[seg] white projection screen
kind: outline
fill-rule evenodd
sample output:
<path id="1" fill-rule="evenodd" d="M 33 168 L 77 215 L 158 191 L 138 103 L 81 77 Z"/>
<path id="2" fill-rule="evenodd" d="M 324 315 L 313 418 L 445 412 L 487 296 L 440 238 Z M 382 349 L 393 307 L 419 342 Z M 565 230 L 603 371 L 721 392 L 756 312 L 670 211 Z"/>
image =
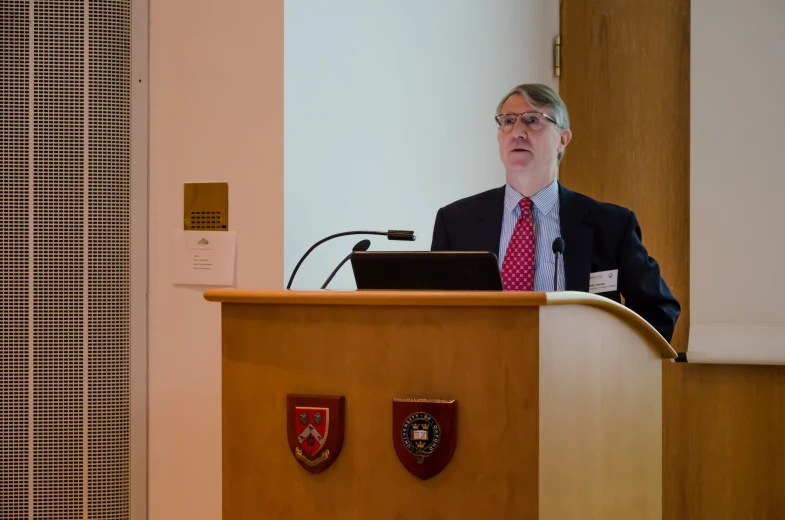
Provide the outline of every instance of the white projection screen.
<path id="1" fill-rule="evenodd" d="M 690 263 L 691 322 L 688 355 L 689 362 L 785 364 L 785 279 L 782 263 L 785 252 L 785 217 L 782 212 L 785 193 L 785 170 L 782 159 L 785 113 L 785 2 L 777 0 L 692 0 L 691 87 L 691 130 Z"/>

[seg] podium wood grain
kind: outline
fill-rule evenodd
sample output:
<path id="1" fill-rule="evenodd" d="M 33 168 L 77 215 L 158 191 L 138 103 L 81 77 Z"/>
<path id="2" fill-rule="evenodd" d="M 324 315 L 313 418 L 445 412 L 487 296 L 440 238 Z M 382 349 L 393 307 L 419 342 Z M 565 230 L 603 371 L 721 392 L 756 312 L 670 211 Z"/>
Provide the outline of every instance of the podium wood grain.
<path id="1" fill-rule="evenodd" d="M 785 385 L 785 366 L 715 365 L 698 365 L 665 363 L 663 371 L 664 431 L 664 518 L 679 520 L 785 519 Z"/>
<path id="2" fill-rule="evenodd" d="M 600 308 L 581 305 L 571 305 L 566 308 L 548 306 L 540 309 L 540 412 L 539 467 L 540 519 L 662 520 L 662 400 L 661 351 L 656 343 L 644 341 L 644 332 L 628 326 Z"/>
<path id="3" fill-rule="evenodd" d="M 538 515 L 538 307 L 409 307 L 223 304 L 223 519 L 259 518 L 384 519 L 496 518 L 537 519 Z M 392 398 L 456 399 L 459 407 L 457 448 L 450 464 L 441 474 L 423 482 L 407 472 L 397 459 L 391 440 Z M 338 394 L 346 396 L 346 432 L 342 455 L 326 472 L 315 476 L 302 470 L 291 454 L 286 437 L 286 393 Z"/>

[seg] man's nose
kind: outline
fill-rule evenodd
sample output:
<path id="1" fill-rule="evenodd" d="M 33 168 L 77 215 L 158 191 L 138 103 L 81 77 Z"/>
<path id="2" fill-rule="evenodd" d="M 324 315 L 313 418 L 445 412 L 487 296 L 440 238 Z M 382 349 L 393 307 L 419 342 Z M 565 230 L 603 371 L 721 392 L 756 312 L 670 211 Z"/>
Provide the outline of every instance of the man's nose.
<path id="1" fill-rule="evenodd" d="M 528 138 L 528 128 L 520 118 L 518 118 L 515 123 L 512 130 L 512 135 L 515 137 L 521 137 Z"/>

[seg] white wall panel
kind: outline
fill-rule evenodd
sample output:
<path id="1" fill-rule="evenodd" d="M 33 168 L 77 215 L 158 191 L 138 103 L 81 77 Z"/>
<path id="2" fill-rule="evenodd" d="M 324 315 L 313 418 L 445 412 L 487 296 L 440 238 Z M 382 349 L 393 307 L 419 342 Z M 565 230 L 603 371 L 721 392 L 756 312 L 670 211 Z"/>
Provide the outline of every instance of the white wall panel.
<path id="1" fill-rule="evenodd" d="M 316 241 L 332 233 L 355 229 L 412 229 L 417 233 L 416 243 L 392 242 L 373 236 L 371 250 L 429 250 L 435 214 L 441 205 L 504 184 L 504 169 L 498 157 L 494 116 L 497 103 L 513 86 L 530 81 L 558 86 L 552 71 L 552 39 L 558 32 L 558 0 L 427 1 L 379 2 L 352 0 L 325 2 L 290 0 L 285 3 L 285 116 L 284 275 L 287 280 L 300 256 Z M 346 237 L 319 247 L 300 268 L 292 288 L 319 288 L 333 268 L 362 237 Z M 345 266 L 329 287 L 354 288 L 350 265 Z"/>

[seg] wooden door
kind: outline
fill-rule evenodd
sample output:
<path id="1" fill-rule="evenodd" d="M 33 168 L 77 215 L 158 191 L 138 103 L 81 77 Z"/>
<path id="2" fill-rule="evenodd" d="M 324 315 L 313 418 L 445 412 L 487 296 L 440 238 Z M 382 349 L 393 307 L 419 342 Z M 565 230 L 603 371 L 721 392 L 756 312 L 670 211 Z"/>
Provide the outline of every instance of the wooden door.
<path id="1" fill-rule="evenodd" d="M 677 352 L 686 350 L 689 315 L 689 224 L 690 0 L 633 1 L 629 0 L 561 0 L 561 65 L 560 92 L 569 110 L 573 137 L 561 166 L 560 179 L 567 187 L 602 201 L 615 203 L 634 210 L 642 228 L 644 244 L 660 264 L 664 278 L 683 308 L 672 343 Z"/>

